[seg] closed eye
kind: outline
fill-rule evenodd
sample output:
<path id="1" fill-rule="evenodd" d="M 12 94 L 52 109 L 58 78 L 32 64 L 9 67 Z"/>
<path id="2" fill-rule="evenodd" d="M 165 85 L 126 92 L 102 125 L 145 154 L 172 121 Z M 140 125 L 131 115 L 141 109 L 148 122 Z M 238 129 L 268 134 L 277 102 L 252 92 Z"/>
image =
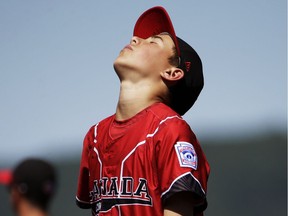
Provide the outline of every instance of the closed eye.
<path id="1" fill-rule="evenodd" d="M 162 41 L 163 41 L 162 37 L 161 37 L 158 35 L 154 35 L 150 37 L 153 39 L 158 39 Z"/>
<path id="2" fill-rule="evenodd" d="M 163 44 L 163 40 L 162 37 L 161 37 L 157 35 L 154 35 L 150 37 L 151 39 L 150 43 L 158 43 L 156 42 L 160 40 Z"/>

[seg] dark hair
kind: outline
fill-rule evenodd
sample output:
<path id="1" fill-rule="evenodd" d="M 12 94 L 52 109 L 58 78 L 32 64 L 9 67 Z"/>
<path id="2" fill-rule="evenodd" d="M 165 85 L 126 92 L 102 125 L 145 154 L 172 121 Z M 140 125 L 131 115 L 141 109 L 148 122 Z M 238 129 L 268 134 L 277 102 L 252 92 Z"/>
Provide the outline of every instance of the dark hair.
<path id="1" fill-rule="evenodd" d="M 177 53 L 177 51 L 175 45 L 172 49 L 173 54 L 171 54 L 173 55 L 169 57 L 168 60 L 169 63 L 174 66 L 177 67 L 179 66 L 179 57 Z"/>

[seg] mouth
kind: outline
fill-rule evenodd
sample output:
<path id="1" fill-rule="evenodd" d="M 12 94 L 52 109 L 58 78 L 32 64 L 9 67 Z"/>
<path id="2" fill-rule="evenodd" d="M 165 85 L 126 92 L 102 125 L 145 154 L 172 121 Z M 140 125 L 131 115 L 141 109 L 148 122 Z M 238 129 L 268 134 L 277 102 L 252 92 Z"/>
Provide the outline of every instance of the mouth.
<path id="1" fill-rule="evenodd" d="M 131 45 L 127 45 L 122 49 L 126 49 L 133 50 Z"/>

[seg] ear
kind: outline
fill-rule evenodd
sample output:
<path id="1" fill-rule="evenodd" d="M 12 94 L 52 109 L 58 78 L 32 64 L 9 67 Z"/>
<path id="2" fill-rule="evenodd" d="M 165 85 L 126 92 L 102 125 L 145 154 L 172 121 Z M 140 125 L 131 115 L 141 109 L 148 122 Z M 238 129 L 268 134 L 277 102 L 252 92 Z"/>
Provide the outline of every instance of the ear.
<path id="1" fill-rule="evenodd" d="M 171 82 L 176 81 L 182 79 L 184 76 L 184 71 L 179 68 L 173 67 L 171 68 L 170 68 L 162 72 L 161 75 L 162 78 L 167 81 L 173 81 Z"/>

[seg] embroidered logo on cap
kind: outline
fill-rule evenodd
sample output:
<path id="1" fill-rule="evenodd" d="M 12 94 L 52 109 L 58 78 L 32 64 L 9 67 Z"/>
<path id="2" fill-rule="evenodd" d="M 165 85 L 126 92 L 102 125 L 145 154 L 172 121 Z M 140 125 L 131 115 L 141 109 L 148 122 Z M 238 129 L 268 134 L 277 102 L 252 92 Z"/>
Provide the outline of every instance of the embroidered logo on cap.
<path id="1" fill-rule="evenodd" d="M 198 163 L 197 155 L 194 148 L 192 144 L 187 142 L 177 142 L 175 145 L 176 154 L 177 154 L 180 166 L 183 167 L 189 167 L 195 170 L 197 170 L 197 161 Z"/>
<path id="2" fill-rule="evenodd" d="M 191 62 L 185 62 L 186 69 L 187 73 L 190 69 Z"/>

